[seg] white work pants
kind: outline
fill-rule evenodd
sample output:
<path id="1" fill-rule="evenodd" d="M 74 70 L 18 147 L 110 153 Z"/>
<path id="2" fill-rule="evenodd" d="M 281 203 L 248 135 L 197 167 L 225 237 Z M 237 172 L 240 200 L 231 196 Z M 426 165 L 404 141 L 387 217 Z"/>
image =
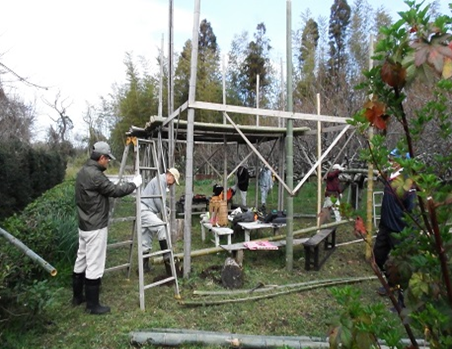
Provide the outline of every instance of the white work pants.
<path id="1" fill-rule="evenodd" d="M 341 221 L 341 217 L 339 208 L 340 204 L 340 202 L 339 198 L 336 198 L 334 205 L 332 200 L 330 196 L 326 196 L 325 199 L 324 203 L 323 208 L 328 208 L 332 210 L 334 214 L 335 218 L 336 223 L 337 222 Z"/>
<path id="2" fill-rule="evenodd" d="M 260 188 L 261 194 L 261 203 L 262 205 L 266 205 L 266 200 L 268 195 L 269 189 L 266 187 L 262 187 Z"/>
<path id="3" fill-rule="evenodd" d="M 74 267 L 74 273 L 81 273 L 85 272 L 85 277 L 88 279 L 94 280 L 102 277 L 105 271 L 106 251 L 107 247 L 108 227 L 92 231 L 83 231 L 79 229 L 79 246 L 77 254 L 77 258 Z"/>
<path id="4" fill-rule="evenodd" d="M 148 209 L 141 209 L 142 241 L 142 245 L 143 253 L 149 253 L 152 249 L 152 245 L 153 237 L 157 236 L 158 240 L 166 240 L 165 228 L 162 221 L 159 216 Z"/>

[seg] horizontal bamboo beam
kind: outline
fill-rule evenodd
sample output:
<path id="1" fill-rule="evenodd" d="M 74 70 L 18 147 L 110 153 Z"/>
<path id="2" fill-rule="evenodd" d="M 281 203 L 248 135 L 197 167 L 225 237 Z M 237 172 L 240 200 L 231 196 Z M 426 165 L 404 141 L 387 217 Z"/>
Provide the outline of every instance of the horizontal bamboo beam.
<path id="1" fill-rule="evenodd" d="M 188 108 L 208 110 L 224 112 L 244 114 L 265 116 L 283 118 L 297 120 L 302 120 L 317 121 L 337 123 L 346 124 L 351 118 L 336 116 L 330 116 L 313 114 L 309 114 L 283 111 L 266 109 L 254 108 L 222 104 L 196 101 L 188 104 Z"/>
<path id="2" fill-rule="evenodd" d="M 343 220 L 339 222 L 335 222 L 324 224 L 318 227 L 316 226 L 306 228 L 293 232 L 293 237 L 300 235 L 308 233 L 313 231 L 318 230 L 329 228 L 352 222 L 355 221 L 351 219 L 349 220 Z M 226 251 L 226 249 L 220 246 L 216 247 L 208 248 L 207 249 L 195 250 L 191 252 L 191 257 L 197 257 L 215 253 L 223 251 Z M 275 241 L 285 239 L 287 235 L 276 235 L 269 237 L 260 239 L 252 240 L 255 241 Z M 175 254 L 173 256 L 182 260 L 184 256 L 184 252 Z M 162 263 L 163 261 L 162 257 L 158 257 L 153 260 L 154 263 Z"/>

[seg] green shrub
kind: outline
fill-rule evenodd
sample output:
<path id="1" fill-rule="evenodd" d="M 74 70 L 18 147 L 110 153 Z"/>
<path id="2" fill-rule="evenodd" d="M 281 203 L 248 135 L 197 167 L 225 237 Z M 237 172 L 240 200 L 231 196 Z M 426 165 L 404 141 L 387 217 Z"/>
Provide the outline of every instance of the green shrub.
<path id="1" fill-rule="evenodd" d="M 5 220 L 3 228 L 58 270 L 59 280 L 67 281 L 70 277 L 65 277 L 70 271 L 75 258 L 78 242 L 77 220 L 74 197 L 74 180 L 68 180 L 48 191 L 28 206 L 20 215 L 16 214 Z M 11 320 L 17 319 L 13 314 L 20 313 L 24 317 L 31 317 L 38 319 L 52 300 L 55 290 L 47 291 L 48 273 L 13 245 L 9 243 L 0 243 L 0 300 L 1 318 L 5 320 L 0 324 L 4 326 Z"/>

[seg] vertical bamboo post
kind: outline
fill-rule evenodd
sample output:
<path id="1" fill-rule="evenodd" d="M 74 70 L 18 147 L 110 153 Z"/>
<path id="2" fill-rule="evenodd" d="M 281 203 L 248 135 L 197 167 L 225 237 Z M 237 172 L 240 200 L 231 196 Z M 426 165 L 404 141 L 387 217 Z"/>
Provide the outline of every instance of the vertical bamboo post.
<path id="1" fill-rule="evenodd" d="M 260 76 L 261 75 L 257 74 L 256 79 L 256 108 L 259 109 L 259 101 L 260 97 L 259 93 L 260 83 Z M 260 122 L 258 113 L 256 116 L 256 126 L 259 126 Z"/>
<path id="2" fill-rule="evenodd" d="M 322 163 L 323 162 L 319 161 L 317 171 L 317 213 L 320 213 L 321 209 L 322 201 Z M 317 123 L 317 158 L 320 159 L 322 154 L 321 143 L 321 129 L 322 125 L 320 120 Z M 320 115 L 320 94 L 318 93 L 316 94 L 317 114 Z M 317 226 L 320 226 L 320 216 L 318 216 L 317 219 Z"/>
<path id="3" fill-rule="evenodd" d="M 367 191 L 366 216 L 367 214 L 366 226 L 367 234 L 366 239 L 367 243 L 365 244 L 366 248 L 365 255 L 367 260 L 371 259 L 371 254 L 373 223 L 373 163 L 369 161 L 368 166 L 368 172 Z M 373 55 L 373 36 L 371 33 L 370 37 L 369 52 L 369 69 L 371 69 L 373 65 L 372 57 Z M 368 135 L 369 143 L 372 150 L 372 143 L 371 143 L 373 136 L 373 127 L 371 126 L 368 131 Z M 368 97 L 372 98 L 372 95 Z"/>
<path id="4" fill-rule="evenodd" d="M 287 195 L 287 208 L 286 229 L 287 233 L 286 238 L 286 268 L 288 272 L 293 272 L 293 189 L 293 119 L 287 119 L 286 138 L 286 145 L 287 153 L 286 151 L 287 174 L 286 181 L 290 191 L 289 195 Z M 287 111 L 293 112 L 292 79 L 292 36 L 291 21 L 292 11 L 291 0 L 287 0 L 287 21 L 286 32 L 287 78 Z"/>
<path id="5" fill-rule="evenodd" d="M 183 273 L 184 278 L 188 278 L 191 270 L 191 241 L 192 219 L 191 210 L 192 212 L 193 184 L 193 165 L 194 143 L 194 132 L 195 110 L 189 106 L 195 103 L 197 74 L 198 48 L 199 25 L 200 17 L 200 0 L 195 0 L 192 34 L 192 42 L 191 59 L 188 106 L 187 119 L 186 163 L 185 174 L 185 198 L 184 245 L 184 254 Z"/>

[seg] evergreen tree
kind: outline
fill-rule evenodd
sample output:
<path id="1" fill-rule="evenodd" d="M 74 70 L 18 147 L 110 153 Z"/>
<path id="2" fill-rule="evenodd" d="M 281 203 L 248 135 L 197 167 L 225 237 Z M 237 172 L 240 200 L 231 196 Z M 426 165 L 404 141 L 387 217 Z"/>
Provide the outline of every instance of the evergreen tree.
<path id="1" fill-rule="evenodd" d="M 115 112 L 119 116 L 118 121 L 114 127 L 111 135 L 113 148 L 118 150 L 124 146 L 125 132 L 128 131 L 131 125 L 144 126 L 152 115 L 157 115 L 158 111 L 158 85 L 157 80 L 148 75 L 141 77 L 131 55 L 127 53 L 125 62 L 127 78 L 127 83 L 118 89 L 112 112 Z"/>
<path id="2" fill-rule="evenodd" d="M 346 64 L 346 46 L 347 30 L 350 23 L 351 9 L 346 0 L 335 0 L 331 8 L 329 27 L 329 36 L 330 54 L 329 69 L 332 76 L 336 76 L 343 72 Z"/>
<path id="3" fill-rule="evenodd" d="M 220 53 L 216 38 L 210 23 L 205 18 L 200 24 L 198 43 L 197 79 L 196 94 L 196 99 L 204 101 L 221 103 L 222 99 L 222 87 L 220 69 Z M 175 103 L 180 105 L 188 100 L 190 75 L 191 49 L 191 40 L 187 40 L 179 57 L 175 73 Z M 222 118 L 220 113 L 215 113 L 207 111 L 196 110 L 196 120 L 206 122 L 218 122 Z"/>
<path id="4" fill-rule="evenodd" d="M 271 77 L 272 71 L 269 53 L 272 48 L 270 44 L 270 40 L 265 36 L 266 32 L 266 28 L 264 23 L 259 23 L 256 28 L 256 31 L 254 35 L 254 40 L 248 43 L 245 60 L 240 66 L 240 70 L 242 78 L 239 85 L 244 105 L 252 107 L 256 107 L 256 97 L 257 75 L 259 75 L 260 82 L 259 85 L 261 100 L 259 104 L 260 107 L 265 107 L 269 105 L 268 95 L 270 95 L 272 79 Z"/>
<path id="5" fill-rule="evenodd" d="M 316 67 L 316 55 L 319 39 L 319 30 L 317 22 L 310 17 L 306 22 L 301 35 L 301 41 L 299 49 L 298 64 L 300 72 L 298 73 L 299 78 L 296 84 L 296 89 L 294 92 L 294 97 L 300 101 L 300 104 L 304 104 L 308 100 L 313 100 L 316 93 L 316 79 L 315 75 Z"/>

